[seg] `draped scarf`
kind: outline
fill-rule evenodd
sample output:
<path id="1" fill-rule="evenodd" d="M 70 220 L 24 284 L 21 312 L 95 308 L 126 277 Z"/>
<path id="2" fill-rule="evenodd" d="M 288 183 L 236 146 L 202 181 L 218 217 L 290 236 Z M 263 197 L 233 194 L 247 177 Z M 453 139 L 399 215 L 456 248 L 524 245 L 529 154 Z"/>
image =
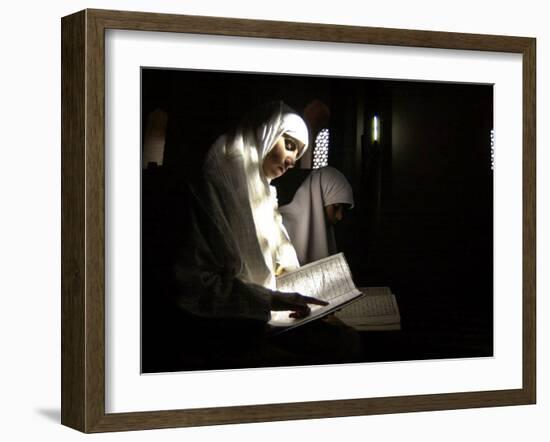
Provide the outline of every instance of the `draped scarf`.
<path id="1" fill-rule="evenodd" d="M 276 191 L 264 174 L 262 167 L 263 162 L 279 138 L 284 134 L 304 143 L 297 155 L 298 159 L 307 148 L 308 138 L 307 128 L 304 122 L 298 115 L 282 102 L 274 102 L 256 110 L 244 119 L 240 126 L 231 133 L 221 136 L 210 149 L 204 164 L 204 177 L 212 185 L 211 190 L 217 193 L 215 200 L 220 202 L 217 207 L 208 207 L 213 222 L 221 231 L 221 236 L 226 242 L 225 247 L 235 250 L 238 261 L 236 276 L 243 281 L 272 289 L 276 288 L 275 277 L 278 269 L 292 270 L 300 266 L 278 210 Z"/>
<path id="2" fill-rule="evenodd" d="M 284 223 L 301 265 L 309 263 L 337 253 L 333 227 L 327 222 L 324 207 L 334 204 L 347 204 L 353 207 L 354 203 L 352 187 L 343 174 L 333 167 L 327 166 L 312 171 L 299 187 L 290 203 L 279 208 Z"/>

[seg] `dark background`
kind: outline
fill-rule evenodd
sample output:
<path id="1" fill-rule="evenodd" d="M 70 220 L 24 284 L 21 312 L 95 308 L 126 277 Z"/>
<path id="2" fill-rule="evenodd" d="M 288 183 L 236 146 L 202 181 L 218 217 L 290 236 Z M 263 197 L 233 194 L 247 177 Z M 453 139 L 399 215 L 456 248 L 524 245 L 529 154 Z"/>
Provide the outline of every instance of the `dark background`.
<path id="1" fill-rule="evenodd" d="M 171 216 L 177 204 L 177 178 L 191 175 L 199 168 L 202 158 L 215 139 L 238 123 L 243 114 L 258 104 L 280 99 L 306 117 L 313 139 L 320 128 L 327 127 L 330 131 L 329 164 L 345 174 L 353 186 L 356 206 L 336 229 L 337 243 L 349 262 L 357 286 L 389 286 L 397 298 L 401 314 L 402 331 L 362 332 L 365 361 L 380 361 L 491 356 L 493 351 L 493 182 L 490 135 L 493 125 L 493 89 L 491 85 L 398 81 L 171 70 L 142 69 L 142 133 L 146 133 L 153 111 L 162 112 L 167 121 L 162 165 L 149 164 L 142 173 L 142 248 L 143 338 L 156 323 L 148 314 L 148 299 L 156 296 L 155 269 L 170 266 L 169 235 L 162 227 L 164 217 Z M 292 177 L 276 181 L 281 201 L 292 197 Z M 372 118 L 375 114 L 380 118 L 380 142 L 372 141 Z M 300 168 L 311 167 L 306 157 Z"/>

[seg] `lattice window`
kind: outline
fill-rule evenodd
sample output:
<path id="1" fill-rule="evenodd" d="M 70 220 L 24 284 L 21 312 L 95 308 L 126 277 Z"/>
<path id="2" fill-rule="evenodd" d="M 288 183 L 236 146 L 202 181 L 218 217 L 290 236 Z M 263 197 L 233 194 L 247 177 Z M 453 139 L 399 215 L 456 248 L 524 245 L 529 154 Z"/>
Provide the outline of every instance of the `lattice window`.
<path id="1" fill-rule="evenodd" d="M 491 157 L 491 170 L 494 170 L 495 154 L 495 138 L 494 129 L 491 129 L 490 133 L 490 137 Z"/>
<path id="2" fill-rule="evenodd" d="M 318 134 L 316 138 L 313 153 L 313 169 L 328 166 L 329 135 L 329 128 L 323 128 Z"/>

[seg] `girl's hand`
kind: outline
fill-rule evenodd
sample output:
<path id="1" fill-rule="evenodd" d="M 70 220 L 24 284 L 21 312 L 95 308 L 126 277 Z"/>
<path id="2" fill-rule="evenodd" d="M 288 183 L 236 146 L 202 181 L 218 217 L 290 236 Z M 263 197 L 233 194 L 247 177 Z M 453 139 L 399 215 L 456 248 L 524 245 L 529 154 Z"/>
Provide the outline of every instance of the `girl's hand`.
<path id="1" fill-rule="evenodd" d="M 299 319 L 306 317 L 310 314 L 311 310 L 308 304 L 312 304 L 316 305 L 325 306 L 329 304 L 328 302 L 312 297 L 302 295 L 298 293 L 292 293 L 276 292 L 272 295 L 271 306 L 271 310 L 278 311 L 291 310 L 289 317 Z"/>

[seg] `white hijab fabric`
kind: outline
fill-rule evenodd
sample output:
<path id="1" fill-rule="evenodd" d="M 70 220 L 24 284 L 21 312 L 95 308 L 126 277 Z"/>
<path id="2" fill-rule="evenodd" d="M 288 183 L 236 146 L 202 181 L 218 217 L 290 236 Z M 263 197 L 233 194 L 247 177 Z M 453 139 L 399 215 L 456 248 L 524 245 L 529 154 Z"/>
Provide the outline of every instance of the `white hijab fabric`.
<path id="1" fill-rule="evenodd" d="M 304 121 L 281 101 L 266 106 L 263 110 L 264 120 L 257 124 L 251 120 L 258 119 L 257 115 L 246 121 L 231 135 L 225 135 L 219 138 L 210 149 L 205 162 L 205 171 L 208 179 L 213 183 L 223 207 L 213 213 L 214 221 L 219 225 L 227 226 L 230 231 L 226 233 L 232 237 L 241 261 L 237 276 L 243 281 L 260 285 L 272 289 L 276 288 L 275 276 L 279 269 L 291 270 L 299 267 L 297 256 L 282 222 L 278 207 L 275 189 L 264 175 L 262 167 L 263 161 L 281 135 L 285 134 L 301 142 L 304 146 L 296 156 L 301 157 L 307 147 L 308 139 L 308 132 Z"/>
<path id="2" fill-rule="evenodd" d="M 324 207 L 333 204 L 349 204 L 352 208 L 354 204 L 352 187 L 343 174 L 334 168 L 327 166 L 312 171 L 298 189 L 292 201 L 279 209 L 284 223 L 296 252 L 301 265 L 321 259 L 337 252 L 333 227 L 327 222 Z"/>

